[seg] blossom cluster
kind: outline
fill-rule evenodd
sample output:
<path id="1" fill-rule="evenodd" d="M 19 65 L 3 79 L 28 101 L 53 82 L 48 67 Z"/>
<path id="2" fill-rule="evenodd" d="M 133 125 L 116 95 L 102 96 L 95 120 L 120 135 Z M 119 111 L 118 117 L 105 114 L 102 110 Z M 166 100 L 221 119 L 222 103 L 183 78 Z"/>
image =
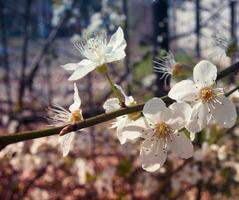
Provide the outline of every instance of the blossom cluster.
<path id="1" fill-rule="evenodd" d="M 181 158 L 187 159 L 193 156 L 193 144 L 187 133 L 194 135 L 201 132 L 207 125 L 214 123 L 225 128 L 230 128 L 235 125 L 237 117 L 236 107 L 224 93 L 224 88 L 216 86 L 217 72 L 217 67 L 209 61 L 204 60 L 197 63 L 193 70 L 193 78 L 176 82 L 169 91 L 168 96 L 172 101 L 164 103 L 163 98 L 155 97 L 147 101 L 144 106 L 142 112 L 140 111 L 117 117 L 111 128 L 116 128 L 117 136 L 121 144 L 141 138 L 143 140 L 140 151 L 140 160 L 142 164 L 142 168 L 149 172 L 153 172 L 157 170 L 165 163 L 168 152 L 172 152 L 177 156 Z M 80 40 L 74 40 L 74 45 L 85 58 L 78 63 L 71 63 L 61 66 L 68 71 L 74 71 L 68 80 L 71 81 L 76 81 L 82 78 L 94 70 L 95 70 L 107 78 L 116 98 L 109 98 L 103 105 L 105 112 L 108 113 L 124 108 L 129 108 L 133 106 L 137 106 L 138 102 L 131 96 L 127 96 L 121 87 L 113 83 L 110 78 L 108 70 L 109 64 L 121 60 L 126 56 L 125 52 L 126 44 L 123 31 L 120 26 L 107 43 L 107 34 L 103 32 L 91 34 Z M 63 152 L 63 157 L 68 154 L 74 140 L 75 135 L 78 130 L 73 130 L 71 125 L 83 120 L 82 110 L 80 108 L 81 102 L 76 84 L 74 83 L 74 103 L 69 107 L 69 111 L 59 106 L 55 106 L 51 111 L 50 119 L 54 125 L 65 125 L 65 127 L 60 133 L 59 139 Z M 182 65 L 174 61 L 174 54 L 170 53 L 159 62 L 155 69 L 163 74 L 162 78 L 166 78 L 172 77 L 180 72 Z"/>

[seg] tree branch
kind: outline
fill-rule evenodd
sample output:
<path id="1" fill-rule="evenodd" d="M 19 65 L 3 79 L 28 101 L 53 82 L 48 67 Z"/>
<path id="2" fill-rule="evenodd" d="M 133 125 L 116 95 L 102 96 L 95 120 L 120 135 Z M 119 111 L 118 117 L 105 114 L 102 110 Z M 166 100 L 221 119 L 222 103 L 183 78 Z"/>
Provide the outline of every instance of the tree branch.
<path id="1" fill-rule="evenodd" d="M 217 78 L 217 80 L 219 80 L 229 75 L 230 74 L 234 73 L 236 74 L 239 70 L 239 62 L 237 62 L 233 64 L 229 67 L 218 73 Z"/>
<path id="2" fill-rule="evenodd" d="M 73 130 L 78 130 L 96 125 L 116 118 L 120 116 L 132 113 L 142 111 L 143 107 L 144 107 L 144 103 L 142 103 L 135 106 L 122 108 L 116 111 L 109 113 L 102 114 L 86 119 L 75 124 L 72 124 L 70 129 Z M 14 135 L 5 134 L 5 135 L 0 136 L 0 144 L 1 146 L 5 146 L 14 143 L 33 139 L 43 137 L 59 134 L 59 132 L 66 126 L 60 126 L 58 127 L 50 128 L 42 130 L 37 130 L 19 133 Z M 239 62 L 237 62 L 226 69 L 218 73 L 219 78 L 216 79 L 218 80 L 232 73 L 234 73 L 238 70 L 239 66 Z M 160 97 L 166 101 L 170 101 L 170 99 L 166 96 Z M 230 90 L 227 94 L 231 94 Z"/>

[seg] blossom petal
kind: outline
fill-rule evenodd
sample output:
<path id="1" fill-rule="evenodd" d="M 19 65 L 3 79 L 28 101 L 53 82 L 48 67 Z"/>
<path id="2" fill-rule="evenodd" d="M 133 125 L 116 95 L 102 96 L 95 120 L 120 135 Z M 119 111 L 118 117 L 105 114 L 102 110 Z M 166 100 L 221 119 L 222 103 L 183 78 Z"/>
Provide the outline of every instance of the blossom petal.
<path id="1" fill-rule="evenodd" d="M 220 125 L 226 128 L 230 128 L 235 125 L 237 117 L 237 114 L 235 106 L 228 98 L 224 96 L 219 96 L 218 99 L 221 103 L 216 103 L 215 102 L 214 107 L 216 107 L 211 109 L 211 113 L 215 121 Z"/>
<path id="2" fill-rule="evenodd" d="M 113 34 L 106 48 L 106 62 L 108 63 L 116 61 L 123 59 L 126 55 L 124 50 L 125 50 L 127 44 L 126 43 L 125 38 L 124 40 L 124 35 L 123 31 L 121 27 L 119 27 L 116 32 L 116 33 Z"/>
<path id="3" fill-rule="evenodd" d="M 78 63 L 67 63 L 69 64 L 61 65 L 62 68 L 68 71 L 73 71 L 79 66 Z"/>
<path id="4" fill-rule="evenodd" d="M 167 155 L 167 154 L 163 149 L 163 141 L 161 140 L 157 140 L 155 137 L 153 141 L 152 140 L 151 138 L 147 139 L 143 142 L 140 153 L 140 159 L 142 163 L 142 168 L 147 171 L 150 172 L 154 172 L 160 168 L 165 162 Z"/>
<path id="5" fill-rule="evenodd" d="M 175 84 L 171 89 L 168 94 L 168 96 L 172 99 L 179 101 L 190 101 L 188 102 L 194 101 L 197 97 L 197 90 L 192 80 L 184 80 Z"/>
<path id="6" fill-rule="evenodd" d="M 193 74 L 194 80 L 196 84 L 198 84 L 202 86 L 210 86 L 214 84 L 217 76 L 217 67 L 213 64 L 210 62 L 206 60 L 204 60 L 200 62 L 194 67 Z"/>
<path id="7" fill-rule="evenodd" d="M 142 117 L 140 118 L 125 125 L 125 126 L 122 130 L 122 131 L 118 136 L 120 135 L 120 140 L 121 144 L 123 144 L 128 140 L 135 140 L 137 138 L 142 137 L 142 133 L 143 134 L 146 127 L 145 121 L 144 117 Z"/>
<path id="8" fill-rule="evenodd" d="M 117 129 L 116 131 L 117 137 L 122 145 L 123 144 L 126 142 L 126 138 L 122 135 L 123 129 L 127 124 L 128 119 L 127 118 L 126 116 L 121 116 L 123 117 L 118 117 L 117 120 L 116 125 Z"/>
<path id="9" fill-rule="evenodd" d="M 172 113 L 172 115 L 173 117 L 168 120 L 167 123 L 171 128 L 179 130 L 180 129 L 184 127 L 189 120 L 190 119 L 192 110 L 190 105 L 182 102 L 183 103 L 174 103 L 169 107 Z"/>
<path id="10" fill-rule="evenodd" d="M 156 122 L 154 121 L 159 119 L 156 119 L 156 116 L 166 109 L 166 106 L 164 102 L 159 98 L 155 98 L 157 97 L 153 98 L 146 102 L 145 106 L 144 104 L 143 112 L 144 116 L 152 122 Z"/>
<path id="11" fill-rule="evenodd" d="M 124 91 L 120 85 L 114 84 L 114 85 L 116 88 L 121 94 L 124 98 L 125 104 L 128 106 L 130 106 L 131 103 L 134 102 L 134 98 L 131 96 L 127 96 Z"/>
<path id="12" fill-rule="evenodd" d="M 121 51 L 114 51 L 110 53 L 106 54 L 106 63 L 109 63 L 121 60 L 126 56 L 126 54 L 124 50 L 119 50 Z"/>
<path id="13" fill-rule="evenodd" d="M 78 88 L 77 87 L 75 82 L 74 85 L 74 102 L 69 108 L 70 111 L 73 112 L 77 110 L 79 110 L 81 104 L 81 100 L 79 96 Z"/>
<path id="14" fill-rule="evenodd" d="M 112 35 L 109 42 L 107 46 L 108 51 L 110 50 L 111 52 L 115 51 L 124 50 L 126 47 L 126 42 L 124 38 L 124 33 L 121 27 L 119 27 L 116 32 Z"/>
<path id="15" fill-rule="evenodd" d="M 103 107 L 106 112 L 107 113 L 115 111 L 121 108 L 119 100 L 116 98 L 109 98 L 111 99 L 107 99 L 105 103 L 104 102 Z"/>
<path id="16" fill-rule="evenodd" d="M 67 156 L 72 146 L 72 144 L 74 140 L 75 136 L 75 132 L 71 132 L 65 135 L 61 136 L 59 136 L 58 142 L 59 141 L 62 151 L 64 157 Z"/>
<path id="17" fill-rule="evenodd" d="M 209 120 L 209 112 L 206 104 L 199 102 L 199 103 L 195 105 L 192 109 L 192 111 L 191 116 L 189 121 L 186 125 L 185 127 L 191 132 L 192 132 L 196 133 L 201 131 L 207 124 Z"/>
<path id="18" fill-rule="evenodd" d="M 78 62 L 78 66 L 75 70 L 74 73 L 70 76 L 68 80 L 70 81 L 74 81 L 82 78 L 90 72 L 94 70 L 96 67 L 95 63 L 92 62 L 92 61 L 85 59 L 83 60 L 79 63 Z"/>
<path id="19" fill-rule="evenodd" d="M 175 153 L 178 157 L 182 158 L 187 159 L 191 157 L 192 157 L 193 153 L 193 146 L 191 140 L 187 138 L 183 132 L 180 132 L 172 135 L 172 140 L 169 140 L 168 145 L 170 146 L 168 146 L 171 151 Z"/>

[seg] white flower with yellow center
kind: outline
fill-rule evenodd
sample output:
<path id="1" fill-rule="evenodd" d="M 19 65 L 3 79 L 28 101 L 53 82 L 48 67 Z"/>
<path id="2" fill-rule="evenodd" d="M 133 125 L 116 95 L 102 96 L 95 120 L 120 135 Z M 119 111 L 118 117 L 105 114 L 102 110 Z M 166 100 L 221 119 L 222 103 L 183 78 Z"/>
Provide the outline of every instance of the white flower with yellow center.
<path id="1" fill-rule="evenodd" d="M 134 113 L 118 117 L 117 118 L 115 122 L 113 123 L 112 128 L 116 128 L 117 130 L 117 137 L 119 140 L 121 144 L 123 144 L 129 140 L 133 140 L 137 138 L 141 135 L 139 132 L 140 127 L 139 126 L 143 124 L 143 119 L 140 112 L 135 112 L 137 113 Z M 118 110 L 124 106 L 129 107 L 136 105 L 137 103 L 132 96 L 127 96 L 124 92 L 120 86 L 116 85 L 115 86 L 122 96 L 122 101 L 126 105 L 121 105 L 121 104 L 118 98 L 111 98 L 107 100 L 106 101 L 103 105 L 104 110 L 105 108 L 106 113 L 109 113 Z"/>
<path id="2" fill-rule="evenodd" d="M 170 77 L 173 78 L 178 77 L 182 70 L 182 64 L 179 63 L 175 61 L 174 56 L 171 51 L 166 54 L 166 56 L 162 57 L 163 58 L 153 62 L 157 65 L 154 67 L 155 71 L 161 74 L 162 74 L 161 79 L 165 79 L 164 80 L 165 86 L 167 81 Z"/>
<path id="3" fill-rule="evenodd" d="M 105 32 L 103 32 L 96 34 L 92 34 L 81 40 L 77 40 L 73 41 L 75 46 L 85 58 L 81 62 L 77 63 L 71 63 L 61 66 L 66 70 L 70 71 L 74 71 L 72 75 L 70 76 L 68 80 L 73 81 L 80 79 L 86 75 L 90 72 L 105 65 L 105 64 L 114 62 L 123 59 L 125 56 L 126 40 L 125 42 L 123 30 L 119 27 L 117 31 L 112 36 L 108 44 L 107 41 L 107 36 Z"/>
<path id="4" fill-rule="evenodd" d="M 192 114 L 188 124 L 186 126 L 187 129 L 192 132 L 199 132 L 212 120 L 213 120 L 220 125 L 226 128 L 230 128 L 235 124 L 237 116 L 236 110 L 234 105 L 228 98 L 224 96 L 223 88 L 216 88 L 215 82 L 217 75 L 217 69 L 215 65 L 208 61 L 205 60 L 200 62 L 194 67 L 193 76 L 194 81 L 190 80 L 184 80 L 176 84 L 169 92 L 168 96 L 173 99 L 178 101 L 182 101 L 191 102 L 193 106 Z"/>
<path id="5" fill-rule="evenodd" d="M 79 121 L 83 120 L 82 111 L 80 108 L 81 102 L 76 84 L 74 82 L 74 100 L 73 104 L 69 107 L 69 111 L 65 109 L 58 105 L 54 106 L 55 107 L 49 109 L 50 113 L 49 120 L 50 118 L 50 123 L 55 126 L 71 125 Z M 72 148 L 76 132 L 76 130 L 72 130 L 72 128 L 68 134 L 67 132 L 69 131 L 68 128 L 70 126 L 67 126 L 60 132 L 59 141 L 63 154 L 63 156 L 67 156 L 71 148 Z"/>
<path id="6" fill-rule="evenodd" d="M 142 166 L 146 171 L 153 172 L 160 168 L 164 163 L 166 159 L 167 155 L 167 151 L 172 151 L 179 157 L 187 159 L 191 157 L 193 153 L 193 146 L 190 140 L 186 137 L 184 133 L 180 131 L 185 125 L 190 116 L 191 112 L 191 108 L 188 104 L 184 103 L 175 103 L 171 105 L 167 108 L 164 102 L 159 98 L 153 98 L 146 103 L 143 109 L 143 113 L 147 122 L 147 127 L 141 130 L 141 135 L 145 140 L 142 145 L 140 153 L 140 159 L 142 163 Z"/>

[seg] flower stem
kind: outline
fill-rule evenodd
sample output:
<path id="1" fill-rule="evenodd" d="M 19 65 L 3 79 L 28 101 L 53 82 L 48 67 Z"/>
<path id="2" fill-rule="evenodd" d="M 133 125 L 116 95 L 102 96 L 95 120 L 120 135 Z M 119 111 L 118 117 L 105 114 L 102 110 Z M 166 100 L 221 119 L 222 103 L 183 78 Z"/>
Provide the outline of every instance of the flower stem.
<path id="1" fill-rule="evenodd" d="M 124 107 L 125 103 L 123 98 L 122 100 L 122 97 L 119 92 L 114 85 L 114 84 L 110 77 L 108 73 L 105 74 L 107 80 L 108 80 L 109 83 L 113 93 L 114 93 L 115 97 L 118 98 L 119 101 L 122 107 Z"/>

